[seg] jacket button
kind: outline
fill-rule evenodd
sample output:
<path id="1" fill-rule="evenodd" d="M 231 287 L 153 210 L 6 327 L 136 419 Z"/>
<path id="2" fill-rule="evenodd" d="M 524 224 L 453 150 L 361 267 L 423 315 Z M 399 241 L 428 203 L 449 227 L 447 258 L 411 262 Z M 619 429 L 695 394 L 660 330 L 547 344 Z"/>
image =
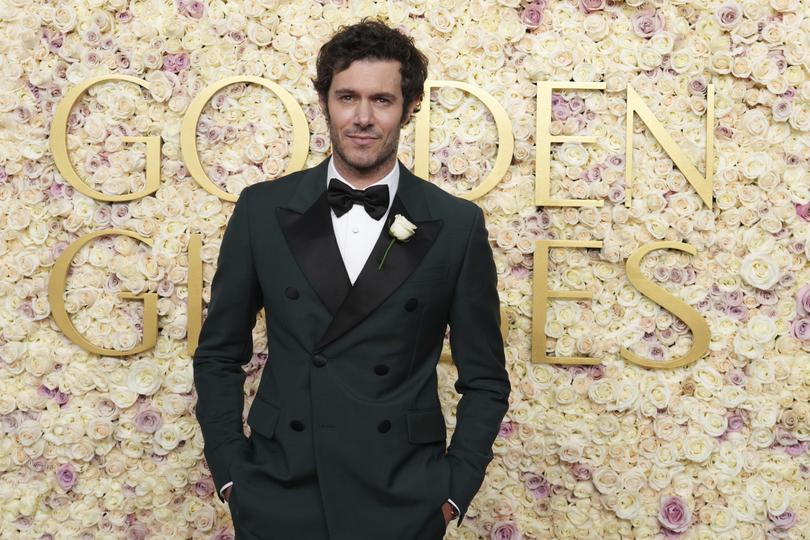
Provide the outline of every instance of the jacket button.
<path id="1" fill-rule="evenodd" d="M 391 424 L 389 420 L 383 420 L 378 426 L 378 431 L 382 433 L 388 432 L 390 430 Z"/>
<path id="2" fill-rule="evenodd" d="M 321 367 L 325 366 L 327 362 L 326 358 L 322 355 L 320 354 L 316 354 L 313 359 L 313 364 L 317 367 Z"/>
<path id="3" fill-rule="evenodd" d="M 290 286 L 285 289 L 285 294 L 288 298 L 293 299 L 297 299 L 299 296 L 299 291 L 294 287 Z"/>
<path id="4" fill-rule="evenodd" d="M 299 432 L 304 430 L 304 424 L 299 420 L 292 420 L 290 423 L 290 427 L 294 430 Z"/>
<path id="5" fill-rule="evenodd" d="M 411 298 L 409 299 L 408 299 L 404 306 L 405 310 L 411 312 L 415 310 L 419 301 L 415 298 Z"/>
<path id="6" fill-rule="evenodd" d="M 390 368 L 386 365 L 381 364 L 374 367 L 374 370 L 377 375 L 384 375 L 388 373 L 389 369 Z"/>

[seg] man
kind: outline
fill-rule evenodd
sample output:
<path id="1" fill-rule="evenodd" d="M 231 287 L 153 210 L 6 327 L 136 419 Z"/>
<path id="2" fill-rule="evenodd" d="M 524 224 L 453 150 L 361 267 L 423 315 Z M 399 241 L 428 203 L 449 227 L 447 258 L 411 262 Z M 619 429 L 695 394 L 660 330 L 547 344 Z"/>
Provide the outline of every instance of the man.
<path id="1" fill-rule="evenodd" d="M 319 52 L 315 84 L 330 131 L 333 155 L 315 167 L 242 190 L 222 241 L 207 314 L 193 361 L 198 398 L 196 412 L 205 440 L 205 456 L 218 493 L 230 506 L 237 538 L 316 540 L 430 540 L 442 538 L 453 515 L 459 526 L 493 456 L 491 448 L 508 407 L 510 388 L 501 338 L 497 277 L 481 209 L 411 174 L 396 158 L 400 129 L 411 118 L 422 98 L 428 63 L 409 38 L 379 22 L 366 20 L 340 30 Z M 243 366 L 251 359 L 256 312 L 266 307 L 269 356 L 247 418 L 252 435 L 243 436 Z M 449 448 L 445 450 L 446 428 L 438 396 L 436 368 L 448 322 L 452 355 L 458 370 L 457 424 Z"/>

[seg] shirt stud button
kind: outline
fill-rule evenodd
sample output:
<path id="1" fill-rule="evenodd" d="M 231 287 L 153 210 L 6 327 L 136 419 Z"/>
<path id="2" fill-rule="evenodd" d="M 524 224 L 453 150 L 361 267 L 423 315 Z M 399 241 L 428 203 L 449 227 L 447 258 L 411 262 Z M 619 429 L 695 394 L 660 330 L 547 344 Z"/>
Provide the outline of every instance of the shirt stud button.
<path id="1" fill-rule="evenodd" d="M 359 228 L 358 227 L 354 227 L 353 229 L 352 227 L 352 231 L 353 233 L 357 233 L 359 232 Z"/>

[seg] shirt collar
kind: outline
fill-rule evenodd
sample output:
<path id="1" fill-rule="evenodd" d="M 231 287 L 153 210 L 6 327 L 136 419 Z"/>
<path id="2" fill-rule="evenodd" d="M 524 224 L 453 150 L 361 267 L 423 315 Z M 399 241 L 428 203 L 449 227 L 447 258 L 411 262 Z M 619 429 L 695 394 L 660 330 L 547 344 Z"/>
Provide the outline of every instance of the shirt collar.
<path id="1" fill-rule="evenodd" d="M 389 193 L 389 199 L 388 210 L 390 210 L 398 187 L 400 170 L 398 160 L 396 160 L 393 169 L 385 176 L 373 184 L 365 187 L 369 187 L 379 185 L 388 185 Z M 353 189 L 357 189 L 338 172 L 334 165 L 333 159 L 330 155 L 328 166 L 328 172 L 326 182 L 328 187 L 329 180 L 334 177 L 352 187 Z"/>

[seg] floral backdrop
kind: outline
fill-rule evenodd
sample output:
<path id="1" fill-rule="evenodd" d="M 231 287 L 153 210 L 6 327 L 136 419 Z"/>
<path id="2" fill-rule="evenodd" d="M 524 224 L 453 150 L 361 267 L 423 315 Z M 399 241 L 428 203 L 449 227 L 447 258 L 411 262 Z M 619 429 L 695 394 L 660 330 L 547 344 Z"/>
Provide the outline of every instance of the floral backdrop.
<path id="1" fill-rule="evenodd" d="M 515 141 L 512 165 L 497 186 L 476 201 L 486 212 L 508 327 L 506 351 L 513 392 L 485 481 L 460 528 L 448 526 L 448 539 L 807 538 L 810 530 L 810 66 L 810 8 L 800 0 L 740 1 L 482 0 L 161 2 L 5 0 L 0 8 L 0 403 L 0 538 L 231 538 L 228 508 L 217 499 L 202 453 L 186 328 L 189 236 L 201 234 L 206 301 L 222 233 L 233 206 L 204 191 L 190 176 L 180 156 L 182 114 L 201 89 L 231 75 L 262 75 L 292 93 L 308 117 L 310 166 L 329 152 L 328 131 L 311 82 L 317 48 L 339 25 L 376 15 L 411 35 L 430 58 L 431 79 L 465 81 L 490 93 L 509 114 Z M 291 122 L 279 99 L 263 87 L 238 83 L 221 90 L 205 107 L 197 129 L 199 152 L 209 179 L 231 193 L 283 174 L 292 151 Z M 459 196 L 483 180 L 496 158 L 494 119 L 478 99 L 450 87 L 432 92 L 430 180 Z M 47 297 L 48 276 L 56 258 L 81 235 L 107 228 L 129 229 L 153 240 L 151 248 L 128 237 L 104 236 L 82 248 L 72 263 L 64 302 L 77 329 L 99 346 L 126 351 L 141 339 L 143 303 L 120 300 L 119 293 L 157 292 L 160 331 L 154 350 L 121 358 L 92 355 L 67 339 L 53 321 Z M 55 106 L 68 89 L 94 76 L 113 73 L 141 77 L 150 89 L 119 81 L 92 86 L 70 114 L 67 142 L 73 166 L 87 184 L 108 195 L 136 192 L 145 186 L 145 144 L 124 142 L 122 136 L 161 135 L 161 188 L 149 196 L 126 203 L 99 202 L 74 190 L 56 170 L 47 139 Z M 707 84 L 716 91 L 714 202 L 708 209 L 640 120 L 634 128 L 635 169 L 631 207 L 627 208 L 624 169 L 626 87 L 631 84 L 700 171 L 704 171 Z M 694 245 L 697 255 L 658 249 L 643 260 L 643 275 L 696 309 L 711 327 L 710 349 L 699 362 L 673 370 L 645 369 L 621 360 L 620 346 L 661 362 L 683 354 L 692 342 L 688 326 L 630 286 L 623 265 L 632 250 L 661 239 Z M 563 366 L 531 362 L 532 253 L 537 239 L 602 240 L 602 249 L 553 249 L 548 289 L 589 289 L 592 301 L 548 301 L 547 354 L 596 356 L 597 366 Z M 603 200 L 601 208 L 559 208 L 534 206 L 536 81 L 605 81 L 606 91 L 563 91 L 552 95 L 552 135 L 595 135 L 598 142 L 552 144 L 552 197 Z M 256 355 L 247 367 L 248 407 L 267 357 L 263 318 L 254 331 Z M 451 434 L 455 421 L 455 366 L 441 363 L 440 394 Z M 404 130 L 399 158 L 413 165 L 413 124 Z"/>

